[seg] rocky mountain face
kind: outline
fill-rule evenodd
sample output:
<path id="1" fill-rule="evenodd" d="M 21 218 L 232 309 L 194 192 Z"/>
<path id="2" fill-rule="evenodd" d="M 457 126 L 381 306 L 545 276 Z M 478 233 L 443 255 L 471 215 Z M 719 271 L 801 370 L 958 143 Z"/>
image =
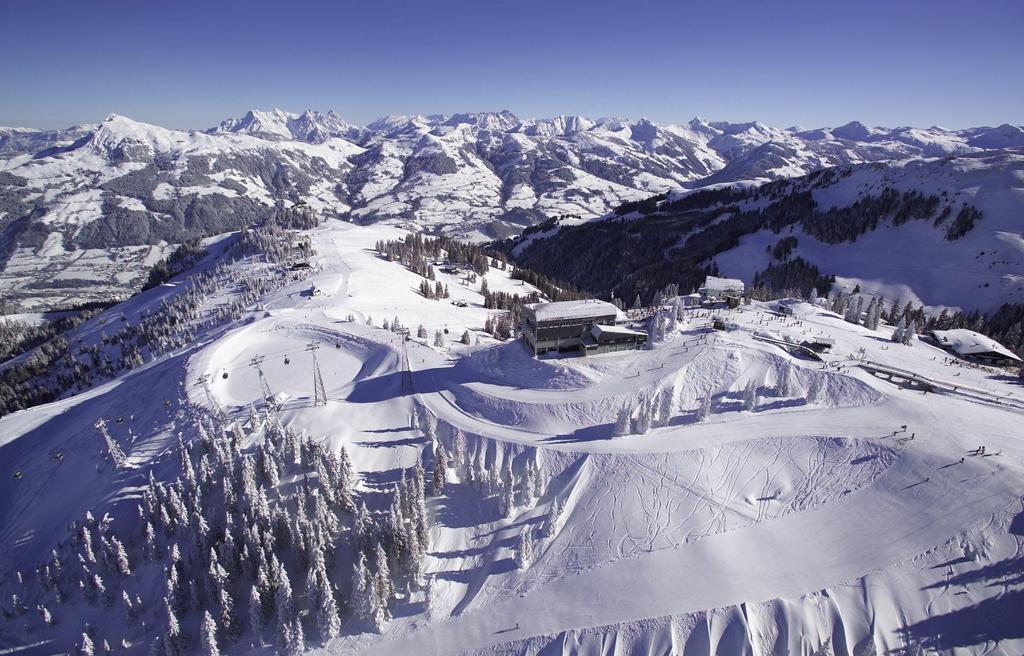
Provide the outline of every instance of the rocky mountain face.
<path id="1" fill-rule="evenodd" d="M 626 203 L 673 190 L 744 181 L 759 182 L 801 175 L 828 166 L 966 154 L 1024 146 L 1024 130 L 1017 126 L 950 131 L 939 128 L 869 128 L 856 122 L 835 129 L 778 129 L 758 123 L 714 123 L 696 119 L 685 125 L 658 125 L 646 120 L 592 119 L 577 116 L 523 120 L 508 112 L 384 117 L 364 127 L 353 126 L 333 112 L 288 113 L 253 111 L 205 131 L 170 130 L 114 115 L 99 124 L 51 132 L 10 128 L 0 129 L 0 297 L 27 307 L 55 307 L 135 288 L 150 264 L 183 240 L 238 229 L 264 217 L 275 206 L 302 202 L 327 215 L 359 223 L 387 222 L 476 241 L 504 238 L 555 216 L 593 217 Z"/>

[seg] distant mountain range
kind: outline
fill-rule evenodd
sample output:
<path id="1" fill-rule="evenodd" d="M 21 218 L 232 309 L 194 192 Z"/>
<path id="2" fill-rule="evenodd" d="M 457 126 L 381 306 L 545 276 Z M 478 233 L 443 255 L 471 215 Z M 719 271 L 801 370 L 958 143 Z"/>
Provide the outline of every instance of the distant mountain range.
<path id="1" fill-rule="evenodd" d="M 173 245 L 189 238 L 238 229 L 266 215 L 274 205 L 304 201 L 320 212 L 358 223 L 385 222 L 477 241 L 503 238 L 555 216 L 593 217 L 605 214 L 617 206 L 666 192 L 733 183 L 757 184 L 833 166 L 975 155 L 989 151 L 1024 149 L 1024 127 L 1011 125 L 965 129 L 868 127 L 856 121 L 833 129 L 779 129 L 756 122 L 739 124 L 693 120 L 683 125 L 658 125 L 651 122 L 566 116 L 549 119 L 521 119 L 508 112 L 423 116 L 388 116 L 361 127 L 350 124 L 334 113 L 254 111 L 205 131 L 168 130 L 113 114 L 101 123 L 54 131 L 0 127 L 0 298 L 30 309 L 59 307 L 136 289 L 149 266 Z"/>

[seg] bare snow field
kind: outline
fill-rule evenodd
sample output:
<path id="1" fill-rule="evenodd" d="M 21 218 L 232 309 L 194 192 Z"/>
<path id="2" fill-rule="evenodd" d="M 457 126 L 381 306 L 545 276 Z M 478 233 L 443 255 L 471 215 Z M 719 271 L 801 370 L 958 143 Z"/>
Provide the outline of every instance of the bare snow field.
<path id="1" fill-rule="evenodd" d="M 785 318 L 768 302 L 717 312 L 729 329 L 713 332 L 707 310 L 690 310 L 678 329 L 648 350 L 581 358 L 533 359 L 518 342 L 497 342 L 481 331 L 488 316 L 477 284 L 436 270 L 451 299 L 430 300 L 418 294 L 420 276 L 377 255 L 375 242 L 405 236 L 397 227 L 363 227 L 333 221 L 312 230 L 313 274 L 262 296 L 243 318 L 86 392 L 0 418 L 0 584 L 6 600 L 17 590 L 14 571 L 31 571 L 87 511 L 133 528 L 148 475 L 167 480 L 177 468 L 177 433 L 192 404 L 243 422 L 265 402 L 256 357 L 283 424 L 336 452 L 344 446 L 358 475 L 357 492 L 373 511 L 384 509 L 392 484 L 433 442 L 412 417 L 427 412 L 438 440 L 450 452 L 458 434 L 484 470 L 536 477 L 535 489 L 505 517 L 500 496 L 476 488 L 453 463 L 443 495 L 427 498 L 430 525 L 422 588 L 400 593 L 390 621 L 376 634 L 343 612 L 341 635 L 323 645 L 309 641 L 307 647 L 321 654 L 651 654 L 1024 654 L 1024 468 L 1024 388 L 998 371 L 953 363 L 944 351 L 921 342 L 909 348 L 889 341 L 890 327 L 871 331 L 807 303 Z M 121 639 L 123 609 L 90 607 L 76 599 L 53 610 L 56 634 L 26 631 L 17 619 L 0 621 L 0 653 L 37 654 L 66 652 L 87 620 L 98 635 Z M 79 329 L 94 336 L 101 320 L 131 314 L 177 292 L 174 281 L 113 308 Z M 131 583 L 147 601 L 143 617 L 156 623 L 165 581 L 159 571 L 139 569 Z M 836 341 L 823 363 L 796 356 L 768 340 L 797 341 L 816 334 Z M 103 417 L 131 466 L 115 470 L 97 456 L 103 441 L 93 423 Z M 934 383 L 934 392 L 872 374 L 865 362 L 906 370 Z M 490 290 L 522 293 L 534 290 L 493 267 L 486 276 Z M 616 424 L 625 407 L 639 420 L 648 406 L 655 419 L 620 436 Z M 315 347 L 328 401 L 315 407 L 311 345 Z M 517 543 L 527 530 L 534 558 L 517 567 Z M 397 317 L 413 334 L 409 341 L 378 326 Z M 443 348 L 415 335 L 421 324 L 430 336 L 447 329 Z M 270 653 L 241 639 L 226 653 Z M 128 652 L 147 653 L 151 637 L 129 641 Z M 474 344 L 458 343 L 468 329 Z"/>

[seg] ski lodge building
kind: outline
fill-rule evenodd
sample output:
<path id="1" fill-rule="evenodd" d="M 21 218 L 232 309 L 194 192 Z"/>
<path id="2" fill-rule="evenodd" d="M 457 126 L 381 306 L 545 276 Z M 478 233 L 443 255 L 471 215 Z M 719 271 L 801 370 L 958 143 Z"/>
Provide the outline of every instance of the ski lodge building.
<path id="1" fill-rule="evenodd" d="M 742 280 L 729 278 L 723 278 L 712 276 L 707 276 L 703 286 L 697 289 L 702 298 L 707 299 L 725 300 L 730 297 L 737 298 L 741 297 L 745 291 L 745 286 Z"/>
<path id="2" fill-rule="evenodd" d="M 953 329 L 951 330 L 934 330 L 926 333 L 941 347 L 965 359 L 977 361 L 998 366 L 1016 366 L 1022 363 L 1021 358 L 994 340 L 979 333 L 965 329 Z"/>
<path id="3" fill-rule="evenodd" d="M 552 352 L 579 352 L 584 355 L 615 351 L 636 349 L 646 342 L 647 336 L 645 332 L 631 329 L 619 324 L 626 319 L 615 305 L 595 299 L 581 300 L 528 304 L 523 306 L 522 319 L 522 333 L 525 344 L 534 356 Z"/>

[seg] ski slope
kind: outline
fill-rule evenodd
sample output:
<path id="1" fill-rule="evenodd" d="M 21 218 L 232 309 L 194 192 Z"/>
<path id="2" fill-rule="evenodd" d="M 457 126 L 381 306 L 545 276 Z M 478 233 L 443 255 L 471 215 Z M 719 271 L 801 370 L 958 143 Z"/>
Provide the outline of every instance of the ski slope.
<path id="1" fill-rule="evenodd" d="M 241 422 L 265 402 L 253 358 L 259 358 L 281 422 L 335 450 L 345 446 L 360 477 L 358 493 L 377 509 L 400 468 L 411 467 L 430 443 L 412 415 L 425 412 L 436 418 L 438 441 L 449 446 L 459 431 L 488 469 L 510 466 L 517 475 L 536 462 L 541 478 L 539 498 L 503 517 L 496 495 L 470 485 L 453 465 L 444 495 L 427 499 L 431 522 L 423 588 L 402 596 L 383 632 L 374 634 L 345 614 L 341 637 L 307 648 L 320 654 L 636 654 L 911 653 L 919 647 L 947 653 L 1017 653 L 1024 649 L 1021 552 L 1022 502 L 1021 386 L 1006 373 L 951 361 L 945 352 L 921 342 L 909 347 L 891 343 L 887 326 L 873 332 L 810 304 L 797 304 L 795 317 L 783 317 L 770 302 L 716 311 L 730 329 L 713 332 L 707 310 L 688 310 L 686 320 L 651 350 L 536 361 L 517 342 L 498 343 L 481 331 L 488 317 L 478 285 L 435 270 L 452 299 L 430 300 L 418 294 L 420 276 L 375 254 L 375 242 L 405 236 L 398 228 L 329 222 L 311 231 L 314 273 L 263 296 L 242 319 L 199 335 L 195 342 L 75 396 L 0 418 L 0 586 L 8 593 L 14 570 L 31 568 L 87 510 L 131 523 L 148 472 L 164 478 L 177 466 L 172 451 L 181 422 L 194 406 L 220 409 Z M 100 617 L 74 605 L 59 609 L 58 640 L 32 648 L 32 653 L 55 653 L 82 631 L 73 614 L 91 618 L 101 635 L 116 635 L 120 608 Z M 616 435 L 617 414 L 669 393 L 668 416 L 646 432 Z M 951 384 L 930 393 L 874 376 L 858 365 L 868 360 Z M 825 334 L 836 342 L 823 363 L 799 358 L 762 338 L 789 341 Z M 114 472 L 96 457 L 102 443 L 93 423 L 104 417 L 132 467 Z M 0 649 L 20 653 L 42 638 L 9 624 L 0 629 Z M 177 288 L 160 287 L 106 313 L 138 312 Z M 493 267 L 486 276 L 490 290 L 526 292 L 532 289 Z M 311 345 L 315 345 L 328 403 L 314 408 Z M 515 566 L 515 544 L 530 529 L 536 556 L 523 570 Z M 396 317 L 413 332 L 409 341 L 378 326 Z M 448 329 L 444 347 L 433 346 L 434 331 Z M 228 653 L 255 652 L 241 639 Z M 701 419 L 698 407 L 710 396 L 711 414 Z M 753 410 L 746 406 L 748 389 L 756 390 Z M 140 641 L 129 648 L 140 655 L 149 645 Z M 162 581 L 152 581 L 152 595 L 160 597 Z M 468 329 L 473 345 L 456 342 Z M 98 319 L 80 329 L 98 331 Z M 430 338 L 414 337 L 422 324 Z"/>

